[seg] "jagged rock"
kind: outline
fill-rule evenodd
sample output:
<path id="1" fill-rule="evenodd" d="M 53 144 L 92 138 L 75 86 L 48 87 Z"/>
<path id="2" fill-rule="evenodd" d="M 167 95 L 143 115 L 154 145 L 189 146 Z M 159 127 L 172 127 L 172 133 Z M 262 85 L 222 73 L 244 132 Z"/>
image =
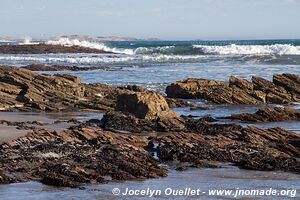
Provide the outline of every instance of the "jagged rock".
<path id="1" fill-rule="evenodd" d="M 230 116 L 224 118 L 246 122 L 274 122 L 278 121 L 295 120 L 300 120 L 300 113 L 293 109 L 284 107 L 266 107 L 268 108 L 263 108 L 259 109 L 256 113 L 252 114 L 244 113 Z"/>
<path id="2" fill-rule="evenodd" d="M 59 53 L 110 53 L 112 52 L 107 52 L 102 50 L 77 46 L 66 46 L 58 45 L 38 44 L 24 44 L 20 45 L 16 44 L 10 44 L 8 45 L 0 45 L 0 53 L 5 54 L 38 54 Z"/>
<path id="3" fill-rule="evenodd" d="M 161 132 L 176 131 L 180 131 L 185 129 L 185 124 L 184 120 L 178 117 L 175 118 L 159 117 L 156 119 L 148 120 L 150 119 L 141 119 L 136 117 L 132 114 L 131 113 L 111 111 L 111 112 L 106 113 L 103 117 L 101 121 L 101 127 L 105 129 L 106 130 L 114 131 L 139 133 L 144 132 Z"/>
<path id="4" fill-rule="evenodd" d="M 39 180 L 43 183 L 57 186 L 76 187 L 83 183 L 104 183 L 111 180 L 124 180 L 141 179 L 158 177 L 167 175 L 167 170 L 159 167 L 158 161 L 151 157 L 149 153 L 143 149 L 148 145 L 148 141 L 142 136 L 138 136 L 122 135 L 104 131 L 100 129 L 83 128 L 77 130 L 58 132 L 51 132 L 44 130 L 36 131 L 16 140 L 6 143 L 0 145 L 0 183 L 14 182 L 34 180 Z M 10 176 L 10 180 L 6 179 Z"/>
<path id="5" fill-rule="evenodd" d="M 196 106 L 196 104 L 186 101 L 180 99 L 176 99 L 167 97 L 165 98 L 170 108 L 186 107 L 191 107 L 195 108 Z"/>
<path id="6" fill-rule="evenodd" d="M 235 86 L 241 89 L 242 90 L 246 90 L 244 91 L 248 92 L 253 90 L 253 84 L 248 81 L 244 79 L 240 79 L 234 76 L 230 76 L 229 81 L 229 85 L 230 87 Z"/>
<path id="7" fill-rule="evenodd" d="M 228 85 L 222 82 L 218 81 L 203 79 L 199 79 L 189 78 L 189 79 L 182 81 L 178 81 L 171 85 L 167 86 L 166 91 L 167 96 L 173 98 L 193 99 L 194 98 L 202 98 L 211 92 L 220 88 L 226 88 L 229 86 Z"/>
<path id="8" fill-rule="evenodd" d="M 48 66 L 39 64 L 38 64 L 32 64 L 28 65 L 21 68 L 27 69 L 33 71 L 87 71 L 98 70 L 113 71 L 120 70 L 120 68 L 103 66 L 82 67 L 74 66 L 55 65 Z"/>
<path id="9" fill-rule="evenodd" d="M 4 67 L 0 66 L 0 110 L 10 110 L 33 111 L 42 111 L 83 110 L 110 111 L 115 108 L 117 96 L 122 93 L 126 93 L 131 90 L 124 88 L 123 89 L 104 84 L 83 84 L 78 77 L 67 75 L 58 74 L 53 76 L 40 74 L 32 71 L 16 67 Z"/>
<path id="10" fill-rule="evenodd" d="M 242 168 L 261 170 L 282 170 L 300 173 L 300 163 L 299 159 L 300 153 L 300 145 L 299 147 L 300 136 L 295 133 L 278 128 L 274 128 L 265 130 L 251 126 L 246 128 L 234 125 L 209 124 L 204 122 L 197 122 L 192 124 L 190 130 L 194 130 L 194 132 L 181 132 L 169 133 L 166 135 L 158 136 L 152 139 L 152 142 L 158 144 L 157 153 L 158 151 L 158 157 L 163 161 L 177 161 L 182 162 L 195 163 L 200 160 L 204 160 L 224 162 L 231 162 Z"/>
<path id="11" fill-rule="evenodd" d="M 299 76 L 294 74 L 284 74 L 282 75 L 274 75 L 273 82 L 271 82 L 263 78 L 254 76 L 252 78 L 252 83 L 246 80 L 231 76 L 229 80 L 229 84 L 223 82 L 204 79 L 189 79 L 182 81 L 178 81 L 166 87 L 166 92 L 168 97 L 190 99 L 188 98 L 204 99 L 213 103 L 220 104 L 260 104 L 267 103 L 282 104 L 290 102 L 300 102 L 300 89 Z"/>
<path id="12" fill-rule="evenodd" d="M 0 67 L 0 93 L 1 99 L 0 110 L 5 110 L 11 108 L 15 108 L 17 109 L 26 107 L 29 108 L 34 108 L 38 110 L 44 110 L 48 111 L 55 110 L 62 110 L 73 105 L 82 98 L 84 97 L 84 86 L 81 82 L 79 78 L 69 75 L 60 75 L 50 76 L 38 74 L 27 70 L 14 67 Z"/>
<path id="13" fill-rule="evenodd" d="M 128 85 L 124 87 L 118 87 L 121 89 L 125 89 L 136 92 L 144 92 L 149 91 L 147 89 L 141 86 L 135 85 Z"/>

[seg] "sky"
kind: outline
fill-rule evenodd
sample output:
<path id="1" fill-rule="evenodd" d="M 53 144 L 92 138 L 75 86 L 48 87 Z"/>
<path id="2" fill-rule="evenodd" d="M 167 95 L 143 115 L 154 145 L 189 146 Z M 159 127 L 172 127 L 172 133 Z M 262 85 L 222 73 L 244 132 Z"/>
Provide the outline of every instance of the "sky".
<path id="1" fill-rule="evenodd" d="M 300 0 L 0 0 L 0 37 L 8 36 L 19 37 L 45 37 L 57 35 L 68 35 L 75 34 L 97 36 L 116 36 L 144 38 L 177 39 L 175 40 L 196 39 L 212 40 L 221 39 L 300 39 Z"/>

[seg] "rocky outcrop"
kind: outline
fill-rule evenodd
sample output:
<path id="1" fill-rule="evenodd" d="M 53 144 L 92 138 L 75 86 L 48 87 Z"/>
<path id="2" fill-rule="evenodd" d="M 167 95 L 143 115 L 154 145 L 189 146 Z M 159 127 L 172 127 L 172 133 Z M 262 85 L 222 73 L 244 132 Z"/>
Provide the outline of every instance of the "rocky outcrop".
<path id="1" fill-rule="evenodd" d="M 243 122 L 275 122 L 291 120 L 300 120 L 300 112 L 297 111 L 293 109 L 285 107 L 269 107 L 265 108 L 261 108 L 256 112 L 252 114 L 246 113 L 239 114 L 230 116 L 224 118 L 228 119 L 235 120 Z"/>
<path id="2" fill-rule="evenodd" d="M 85 84 L 77 77 L 69 75 L 64 75 L 58 74 L 53 76 L 40 74 L 32 71 L 16 67 L 4 67 L 0 66 L 0 110 L 41 111 L 84 110 L 106 111 L 113 110 L 116 104 L 117 97 L 119 94 L 131 91 L 130 89 L 113 87 L 106 84 Z"/>
<path id="3" fill-rule="evenodd" d="M 47 66 L 48 65 L 35 64 L 32 64 L 28 65 L 21 68 L 27 69 L 33 71 L 89 71 L 96 70 L 113 71 L 120 70 L 120 68 L 103 66 L 82 67 L 74 66 L 55 65 Z"/>
<path id="4" fill-rule="evenodd" d="M 59 53 L 112 53 L 110 52 L 106 52 L 102 50 L 89 48 L 77 46 L 65 46 L 59 45 L 39 44 L 26 44 L 18 45 L 14 44 L 11 44 L 7 45 L 0 45 L 0 53 L 3 54 L 38 54 Z"/>
<path id="5" fill-rule="evenodd" d="M 110 112 L 105 114 L 102 120 L 102 128 L 109 130 L 113 130 L 133 132 L 156 131 L 171 131 L 180 130 L 184 129 L 184 120 L 180 117 L 173 111 L 169 107 L 164 97 L 159 94 L 155 92 L 149 91 L 144 92 L 131 92 L 120 94 L 117 99 L 116 108 L 116 112 Z"/>
<path id="6" fill-rule="evenodd" d="M 79 78 L 69 75 L 60 75 L 50 76 L 38 74 L 27 70 L 14 67 L 0 67 L 0 110 L 21 109 L 25 109 L 29 108 L 32 109 L 49 111 L 56 110 L 64 110 L 70 107 L 74 107 L 76 103 L 84 98 L 85 89 Z"/>
<path id="7" fill-rule="evenodd" d="M 108 130 L 116 132 L 123 132 L 140 133 L 159 132 L 180 131 L 185 129 L 185 122 L 182 118 L 178 117 L 174 118 L 159 118 L 150 120 L 137 118 L 137 117 L 130 113 L 125 112 L 111 111 L 106 113 L 103 117 L 99 126 L 106 130 Z"/>
<path id="8" fill-rule="evenodd" d="M 193 122 L 189 129 L 194 132 L 181 132 L 171 133 L 162 136 L 154 137 L 152 142 L 158 144 L 157 152 L 160 159 L 166 162 L 175 161 L 191 163 L 192 166 L 197 166 L 199 161 L 206 160 L 212 161 L 231 162 L 242 168 L 260 170 L 282 170 L 300 173 L 300 163 L 299 159 L 300 153 L 300 145 L 299 147 L 300 136 L 294 133 L 279 128 L 275 128 L 264 130 L 252 126 L 245 128 L 234 125 L 223 125 L 209 124 L 205 122 Z"/>
<path id="9" fill-rule="evenodd" d="M 43 184 L 68 187 L 76 187 L 83 183 L 104 183 L 113 180 L 125 180 L 153 178 L 167 175 L 167 170 L 158 166 L 158 161 L 151 157 L 149 153 L 143 149 L 149 144 L 144 137 L 139 136 L 121 135 L 101 130 L 101 129 L 84 128 L 71 131 L 56 132 L 42 131 L 44 130 L 36 131 L 11 142 L 0 145 L 0 183 L 15 182 L 33 180 L 40 180 Z"/>
<path id="10" fill-rule="evenodd" d="M 204 99 L 217 104 L 262 104 L 267 103 L 282 104 L 290 102 L 300 102 L 300 93 L 299 89 L 300 87 L 299 76 L 294 74 L 277 74 L 273 76 L 273 83 L 267 80 L 256 76 L 252 77 L 252 83 L 246 80 L 231 76 L 228 83 L 212 80 L 191 78 L 183 81 L 178 81 L 170 85 L 166 89 L 167 97 L 190 99 Z"/>
<path id="11" fill-rule="evenodd" d="M 137 117 L 138 118 L 142 119 L 151 120 L 159 118 L 178 118 L 178 117 L 175 113 L 175 112 L 170 109 L 164 97 L 156 92 L 149 91 L 147 92 L 138 92 L 126 93 L 119 95 L 117 101 L 116 106 L 116 110 L 119 111 L 127 112 L 131 113 Z"/>

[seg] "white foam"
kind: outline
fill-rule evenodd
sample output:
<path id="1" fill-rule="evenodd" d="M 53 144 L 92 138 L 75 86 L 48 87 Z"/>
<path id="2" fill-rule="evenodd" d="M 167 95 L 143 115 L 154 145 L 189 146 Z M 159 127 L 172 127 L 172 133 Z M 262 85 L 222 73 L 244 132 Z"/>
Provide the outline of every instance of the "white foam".
<path id="1" fill-rule="evenodd" d="M 10 56 L 2 56 L 4 57 L 0 57 L 0 60 L 13 61 L 23 61 L 42 62 L 64 62 L 74 64 L 88 64 L 107 63 L 127 62 L 133 60 L 135 59 L 132 57 L 34 57 Z"/>
<path id="2" fill-rule="evenodd" d="M 23 41 L 23 42 L 19 44 L 23 45 L 36 44 L 40 44 L 37 42 L 32 42 L 32 38 L 28 36 L 26 36 Z"/>
<path id="3" fill-rule="evenodd" d="M 125 54 L 131 55 L 134 54 L 134 51 L 130 49 L 125 49 L 111 48 L 102 43 L 86 41 L 81 41 L 77 39 L 61 38 L 58 40 L 51 40 L 46 42 L 46 44 L 58 45 L 69 46 L 79 46 L 89 48 L 97 49 L 102 50 L 108 52 L 116 53 Z"/>
<path id="4" fill-rule="evenodd" d="M 157 62 L 180 61 L 184 61 L 205 58 L 206 56 L 201 55 L 193 56 L 183 55 L 185 56 L 175 55 L 136 55 L 130 56 L 132 55 L 118 56 L 99 56 L 95 57 L 87 56 L 74 56 L 76 57 L 68 56 L 61 57 L 59 56 L 47 55 L 46 57 L 42 55 L 40 56 L 35 55 L 33 56 L 13 56 L 9 55 L 11 56 L 0 56 L 0 60 L 7 61 L 20 61 L 43 62 L 64 62 L 74 64 L 87 64 L 110 63 L 120 63 L 134 61 L 153 61 Z"/>
<path id="5" fill-rule="evenodd" d="M 242 45 L 230 44 L 232 45 L 221 46 L 217 46 L 197 45 L 193 45 L 194 48 L 198 48 L 202 49 L 204 53 L 209 54 L 230 55 L 257 55 L 255 54 L 262 55 L 270 54 L 287 55 L 300 55 L 300 46 L 295 46 L 288 44 L 284 44 L 264 45 Z"/>
<path id="6" fill-rule="evenodd" d="M 134 52 L 136 54 L 146 54 L 157 53 L 166 51 L 170 49 L 175 48 L 175 46 L 163 46 L 161 47 L 141 47 L 137 48 Z"/>

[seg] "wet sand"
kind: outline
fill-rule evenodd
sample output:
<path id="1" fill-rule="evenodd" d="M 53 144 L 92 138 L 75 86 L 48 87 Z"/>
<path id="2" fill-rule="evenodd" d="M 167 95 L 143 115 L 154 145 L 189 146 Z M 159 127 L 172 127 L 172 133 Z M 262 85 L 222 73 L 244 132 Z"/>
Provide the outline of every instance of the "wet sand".
<path id="1" fill-rule="evenodd" d="M 76 124 L 67 121 L 74 119 L 80 121 L 86 121 L 93 118 L 101 119 L 103 115 L 102 113 L 90 112 L 85 112 L 63 113 L 64 112 L 58 113 L 45 113 L 17 112 L 0 112 L 0 121 L 5 120 L 11 122 L 28 122 L 37 121 L 42 123 L 46 125 L 29 125 L 35 127 L 39 129 L 44 129 L 56 131 L 60 131 L 68 129 L 71 125 L 72 126 Z M 0 144 L 4 142 L 10 141 L 18 138 L 25 135 L 29 132 L 31 132 L 31 130 L 20 129 L 16 126 L 12 126 L 0 124 Z"/>

